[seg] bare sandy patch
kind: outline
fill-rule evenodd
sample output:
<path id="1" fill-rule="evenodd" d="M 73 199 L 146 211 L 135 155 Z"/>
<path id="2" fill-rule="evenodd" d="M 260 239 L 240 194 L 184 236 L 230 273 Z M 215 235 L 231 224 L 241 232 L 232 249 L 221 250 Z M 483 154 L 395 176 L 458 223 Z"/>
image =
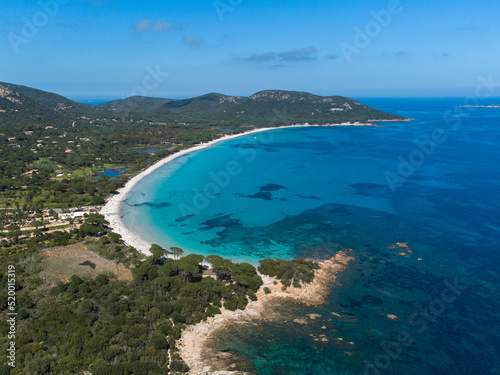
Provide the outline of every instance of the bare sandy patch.
<path id="1" fill-rule="evenodd" d="M 72 275 L 77 275 L 81 277 L 94 277 L 100 274 L 108 274 L 113 273 L 119 281 L 132 281 L 132 276 L 131 271 L 122 264 L 118 264 L 113 261 L 104 258 L 89 249 L 85 243 L 77 243 L 61 247 L 48 248 L 41 251 L 39 254 L 42 259 L 41 265 L 43 269 L 40 276 L 51 277 L 55 277 L 58 281 L 67 282 Z"/>

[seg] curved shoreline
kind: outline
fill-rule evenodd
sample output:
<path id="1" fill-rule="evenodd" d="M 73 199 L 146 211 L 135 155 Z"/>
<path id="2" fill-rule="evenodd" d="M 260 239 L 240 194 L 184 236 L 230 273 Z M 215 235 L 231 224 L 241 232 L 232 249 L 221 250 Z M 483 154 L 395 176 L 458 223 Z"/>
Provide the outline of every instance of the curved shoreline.
<path id="1" fill-rule="evenodd" d="M 206 346 L 216 333 L 231 324 L 239 324 L 256 320 L 260 320 L 266 316 L 266 309 L 272 305 L 276 300 L 285 300 L 297 302 L 310 306 L 316 306 L 324 303 L 329 293 L 329 284 L 336 280 L 337 275 L 345 269 L 350 261 L 354 260 L 351 250 L 344 250 L 339 252 L 333 257 L 327 260 L 318 262 L 320 268 L 315 271 L 315 277 L 312 283 L 304 285 L 300 288 L 289 287 L 283 291 L 281 283 L 270 277 L 262 275 L 264 283 L 258 291 L 256 301 L 250 301 L 244 310 L 231 311 L 222 309 L 220 314 L 206 320 L 195 325 L 189 326 L 182 331 L 178 346 L 180 355 L 190 368 L 189 373 L 195 375 L 209 374 L 213 375 L 234 374 L 250 374 L 246 372 L 230 371 L 226 369 L 234 367 L 235 360 L 227 357 L 227 353 L 218 353 Z M 305 319 L 297 319 L 297 324 L 304 324 Z M 271 293 L 265 294 L 264 287 L 270 288 Z"/>
<path id="2" fill-rule="evenodd" d="M 115 232 L 121 235 L 123 240 L 126 244 L 135 248 L 140 252 L 147 256 L 151 255 L 148 249 L 153 245 L 128 229 L 121 220 L 120 213 L 121 204 L 126 200 L 128 194 L 138 182 L 159 168 L 167 164 L 184 155 L 210 147 L 220 142 L 256 133 L 272 130 L 289 128 L 312 127 L 354 126 L 378 126 L 369 122 L 365 123 L 354 122 L 355 123 L 328 124 L 322 125 L 299 124 L 277 127 L 260 128 L 251 130 L 243 133 L 228 135 L 222 137 L 175 153 L 157 162 L 133 177 L 122 188 L 118 189 L 117 193 L 110 198 L 102 208 L 100 212 L 110 224 L 109 227 Z"/>
<path id="3" fill-rule="evenodd" d="M 189 153 L 201 150 L 212 146 L 216 143 L 258 132 L 273 129 L 271 128 L 257 129 L 243 133 L 225 136 L 221 138 L 186 149 L 177 152 L 157 162 L 133 177 L 127 182 L 123 188 L 118 189 L 118 193 L 111 197 L 102 208 L 100 212 L 110 224 L 110 228 L 115 232 L 121 235 L 124 242 L 128 245 L 133 247 L 146 256 L 150 255 L 149 249 L 152 244 L 139 237 L 128 229 L 123 223 L 120 216 L 120 207 L 123 201 L 126 200 L 128 194 L 138 182 L 158 169 L 180 157 Z"/>

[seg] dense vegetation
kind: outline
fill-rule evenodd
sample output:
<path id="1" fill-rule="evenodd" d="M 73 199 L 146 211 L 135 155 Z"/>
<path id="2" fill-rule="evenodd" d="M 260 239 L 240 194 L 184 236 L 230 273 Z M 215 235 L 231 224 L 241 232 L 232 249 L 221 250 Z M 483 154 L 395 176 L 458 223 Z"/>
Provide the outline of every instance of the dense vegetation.
<path id="1" fill-rule="evenodd" d="M 294 287 L 300 287 L 302 283 L 311 283 L 314 279 L 314 270 L 319 269 L 319 265 L 315 262 L 303 259 L 297 259 L 290 261 L 282 260 L 264 259 L 259 262 L 260 266 L 258 268 L 260 273 L 274 277 L 280 280 L 285 287 L 289 287 L 292 283 Z"/>
<path id="2" fill-rule="evenodd" d="M 208 257 L 207 261 L 213 262 L 216 279 L 210 276 L 203 277 L 203 256 L 192 254 L 177 260 L 159 258 L 158 253 L 142 261 L 136 261 L 132 271 L 134 280 L 130 283 L 116 281 L 112 275 L 99 275 L 94 279 L 72 276 L 68 282 L 51 286 L 39 276 L 40 264 L 36 251 L 25 251 L 2 259 L 0 275 L 0 315 L 5 316 L 7 312 L 7 264 L 15 265 L 17 280 L 16 302 L 19 307 L 17 319 L 17 367 L 11 370 L 8 366 L 1 366 L 0 374 L 71 374 L 89 371 L 94 375 L 115 374 L 163 374 L 187 371 L 187 367 L 177 353 L 176 344 L 183 326 L 193 324 L 219 313 L 222 306 L 230 310 L 243 309 L 262 283 L 254 267 L 247 263 L 236 264 L 216 256 Z M 6 363 L 7 336 L 3 334 L 0 339 L 2 365 Z M 5 333 L 7 324 L 4 318 L 0 323 L 0 329 Z"/>

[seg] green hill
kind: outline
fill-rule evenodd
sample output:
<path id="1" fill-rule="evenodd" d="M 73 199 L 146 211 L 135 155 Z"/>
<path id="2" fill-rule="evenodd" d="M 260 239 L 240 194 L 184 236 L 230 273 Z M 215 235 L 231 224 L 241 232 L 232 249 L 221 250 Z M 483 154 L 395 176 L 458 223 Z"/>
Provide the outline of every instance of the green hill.
<path id="1" fill-rule="evenodd" d="M 67 124 L 82 116 L 95 115 L 99 112 L 95 108 L 78 103 L 59 95 L 23 86 L 5 83 L 0 83 L 0 124 L 4 123 L 26 125 L 36 124 L 49 125 L 54 125 Z"/>
<path id="2" fill-rule="evenodd" d="M 352 99 L 339 96 L 324 97 L 302 92 L 296 92 L 273 90 L 259 92 L 249 97 L 233 96 L 228 96 L 216 93 L 212 93 L 190 99 L 180 100 L 159 99 L 136 97 L 104 104 L 96 107 L 113 108 L 117 114 L 124 113 L 128 116 L 136 116 L 146 120 L 163 121 L 177 121 L 185 123 L 196 123 L 201 124 L 214 122 L 238 125 L 247 124 L 258 126 L 282 125 L 296 123 L 323 124 L 375 120 L 404 120 L 404 117 L 398 116 L 374 109 Z"/>
<path id="3" fill-rule="evenodd" d="M 375 120 L 404 120 L 403 117 L 377 110 L 352 99 L 339 96 L 324 97 L 302 92 L 271 90 L 261 91 L 249 97 L 233 96 L 212 93 L 189 99 L 180 100 L 144 97 L 132 97 L 98 105 L 86 105 L 75 102 L 59 95 L 23 86 L 5 83 L 0 83 L 0 124 L 39 125 L 53 125 L 70 126 L 74 122 L 89 122 L 93 120 L 108 120 L 124 122 L 139 121 L 160 122 L 174 124 L 189 124 L 203 127 L 220 126 L 253 126 L 258 127 L 308 123 L 313 124 L 336 123 Z"/>

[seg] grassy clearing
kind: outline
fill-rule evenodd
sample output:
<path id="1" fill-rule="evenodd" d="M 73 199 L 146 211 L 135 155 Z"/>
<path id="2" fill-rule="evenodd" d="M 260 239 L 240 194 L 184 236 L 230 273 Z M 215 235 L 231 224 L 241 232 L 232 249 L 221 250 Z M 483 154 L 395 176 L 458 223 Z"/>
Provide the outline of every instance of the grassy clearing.
<path id="1" fill-rule="evenodd" d="M 132 281 L 132 275 L 130 270 L 125 268 L 122 264 L 117 264 L 113 261 L 103 258 L 91 250 L 82 242 L 62 247 L 56 247 L 43 250 L 39 253 L 42 258 L 41 265 L 43 269 L 40 275 L 50 279 L 67 282 L 72 275 L 77 275 L 81 277 L 94 277 L 100 274 L 108 274 L 112 273 L 121 281 Z"/>
<path id="2" fill-rule="evenodd" d="M 109 169 L 115 167 L 115 165 L 113 164 L 105 164 L 104 166 L 84 167 L 72 171 L 70 176 L 71 178 L 80 177 L 86 177 L 92 174 L 96 174 L 102 172 L 107 169 Z"/>

